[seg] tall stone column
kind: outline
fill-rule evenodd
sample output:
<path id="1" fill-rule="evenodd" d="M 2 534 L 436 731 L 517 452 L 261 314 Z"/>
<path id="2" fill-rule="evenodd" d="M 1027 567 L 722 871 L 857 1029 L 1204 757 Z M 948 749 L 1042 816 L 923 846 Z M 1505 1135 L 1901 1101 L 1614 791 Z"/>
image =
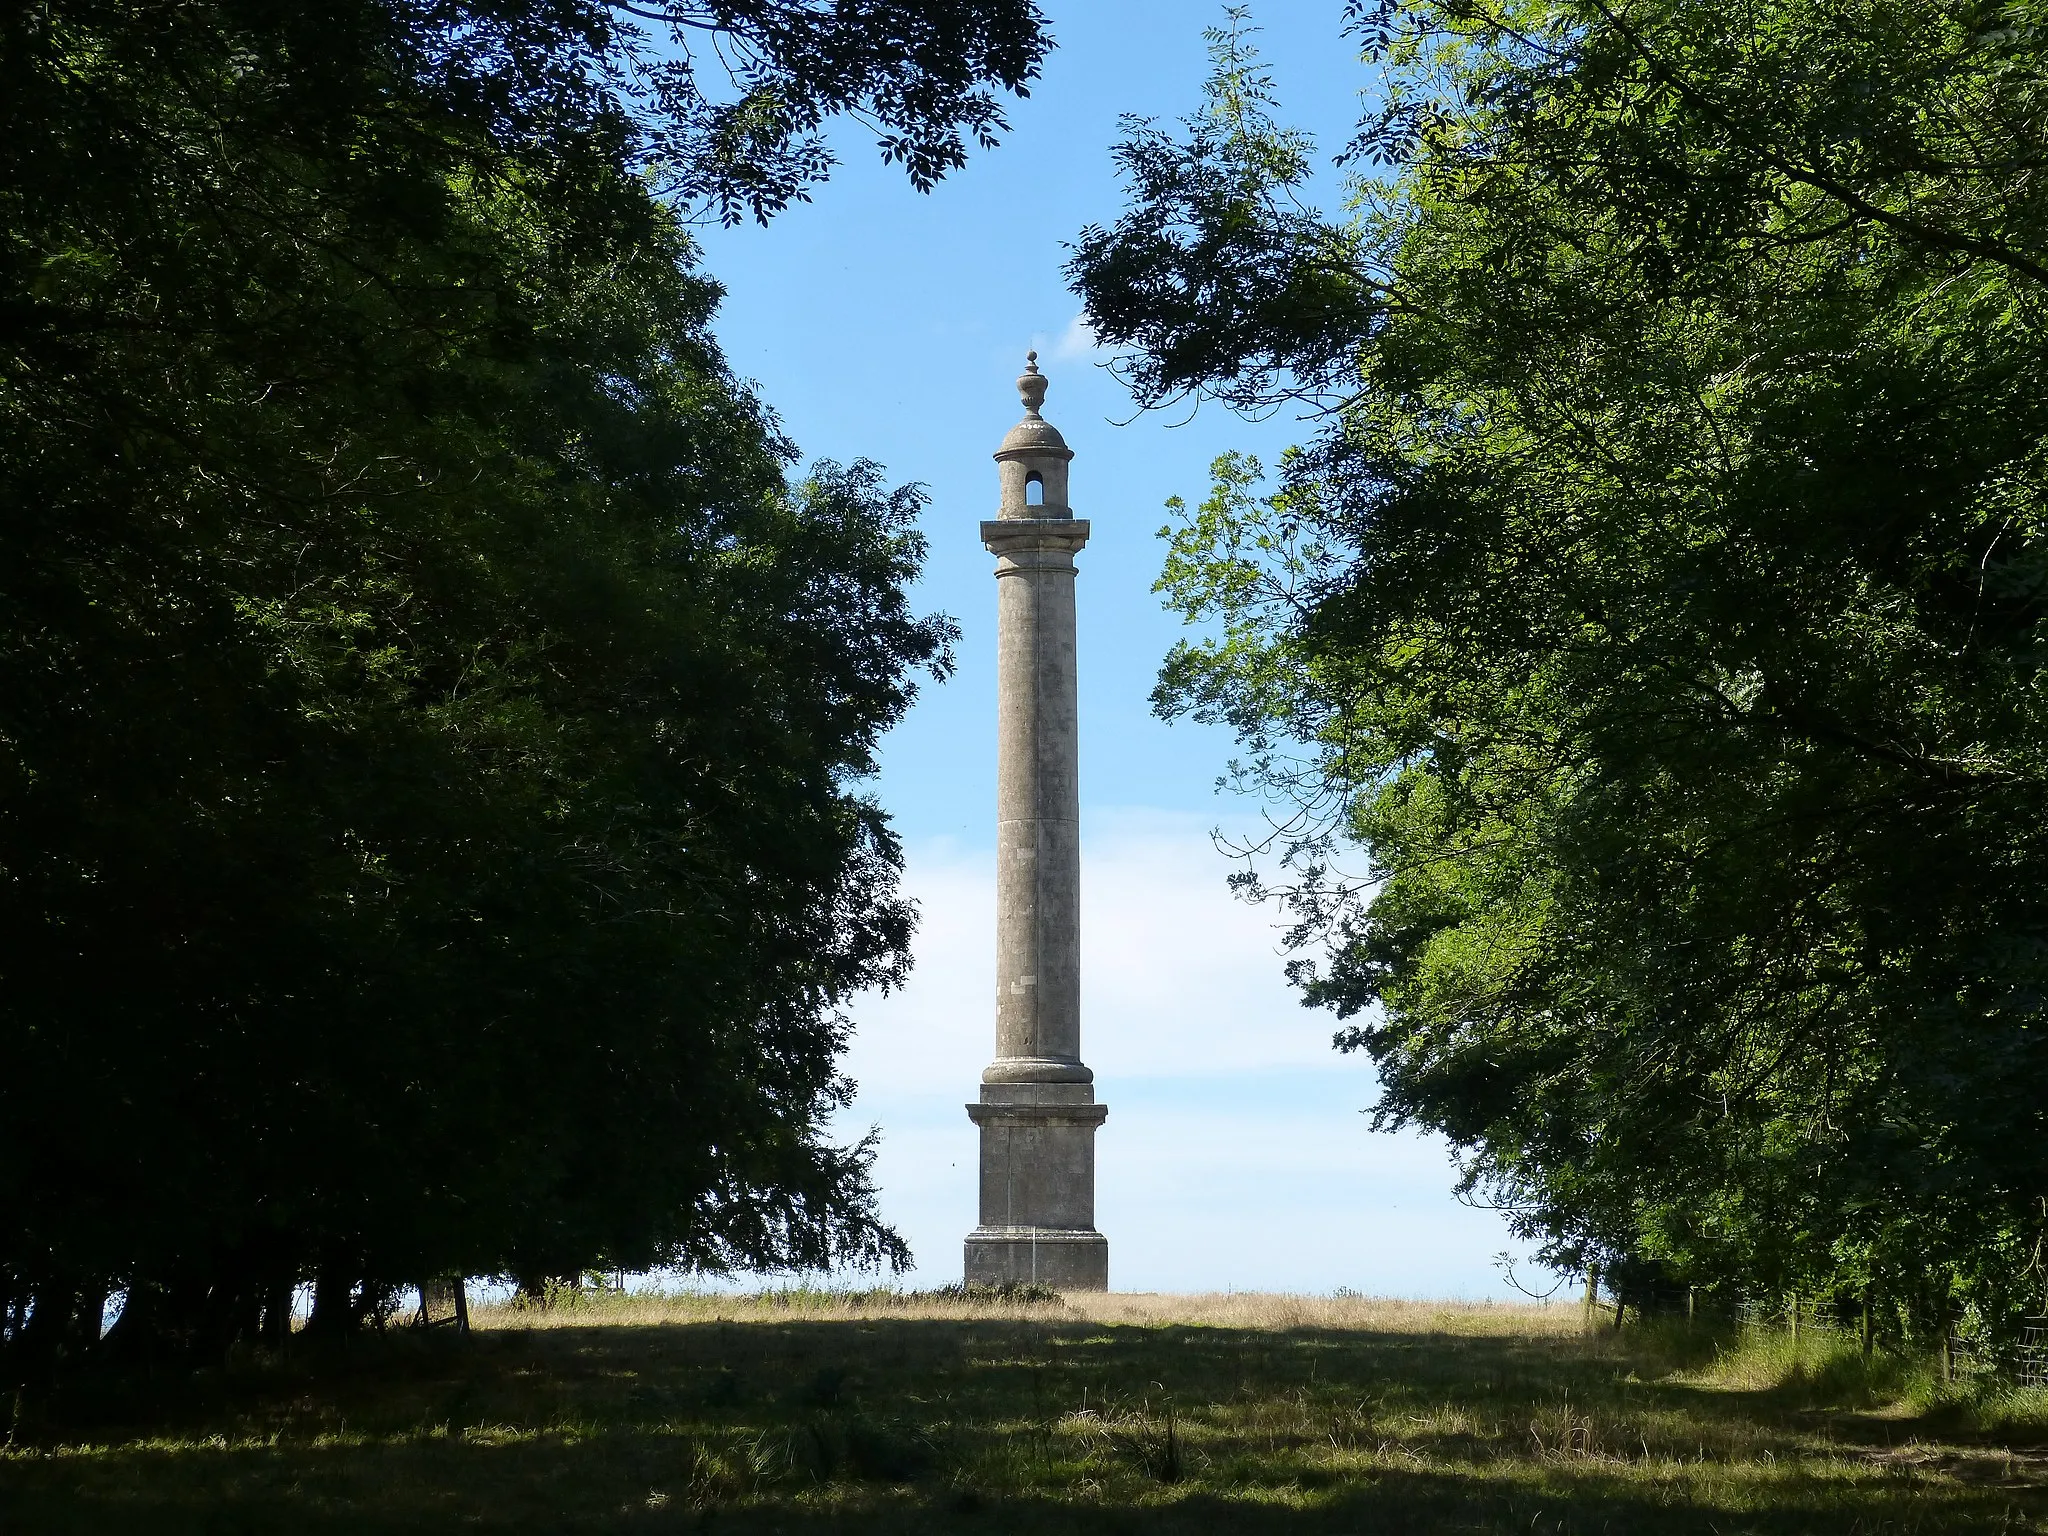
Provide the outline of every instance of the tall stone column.
<path id="1" fill-rule="evenodd" d="M 1107 1241 L 1094 1227 L 1094 1138 L 1108 1111 L 1093 1100 L 1092 1073 L 1080 1060 L 1078 743 L 1074 556 L 1088 540 L 1089 524 L 1072 516 L 1066 487 L 1072 452 L 1039 413 L 1047 387 L 1032 353 L 1018 384 L 1027 412 L 997 450 L 1001 495 L 998 517 L 981 523 L 981 539 L 998 560 L 997 1057 L 983 1074 L 979 1102 L 967 1107 L 980 1132 L 980 1223 L 965 1241 L 965 1270 L 968 1283 L 1031 1281 L 1078 1289 L 1107 1288 Z"/>

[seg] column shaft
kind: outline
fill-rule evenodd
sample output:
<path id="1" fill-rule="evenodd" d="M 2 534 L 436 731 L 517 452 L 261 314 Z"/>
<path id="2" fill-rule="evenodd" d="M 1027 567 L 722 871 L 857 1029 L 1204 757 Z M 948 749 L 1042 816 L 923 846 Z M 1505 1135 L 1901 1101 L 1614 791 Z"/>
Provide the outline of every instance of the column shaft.
<path id="1" fill-rule="evenodd" d="M 1079 928 L 1079 824 L 1074 545 L 1063 529 L 1040 541 L 1009 538 L 998 571 L 998 602 L 997 1055 L 1000 1062 L 1080 1063 Z"/>

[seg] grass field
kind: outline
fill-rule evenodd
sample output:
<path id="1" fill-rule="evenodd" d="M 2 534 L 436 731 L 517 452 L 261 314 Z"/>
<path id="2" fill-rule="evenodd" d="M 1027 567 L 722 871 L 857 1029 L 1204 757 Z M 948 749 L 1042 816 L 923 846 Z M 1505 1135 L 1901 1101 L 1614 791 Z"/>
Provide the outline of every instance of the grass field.
<path id="1" fill-rule="evenodd" d="M 1576 1308 L 1441 1306 L 1351 1298 L 1095 1296 L 1021 1307 L 802 1292 L 753 1298 L 611 1298 L 541 1314 L 485 1309 L 471 1338 L 394 1331 L 336 1358 L 238 1359 L 226 1369 L 22 1407 L 0 1462 L 0 1532 L 728 1531 L 923 1536 L 927 1533 L 1563 1533 L 2048 1532 L 2048 1406 L 2028 1396 L 1938 1389 L 1912 1367 L 1809 1338 L 1796 1356 L 1788 1340 L 1674 1326 L 1582 1333 Z"/>

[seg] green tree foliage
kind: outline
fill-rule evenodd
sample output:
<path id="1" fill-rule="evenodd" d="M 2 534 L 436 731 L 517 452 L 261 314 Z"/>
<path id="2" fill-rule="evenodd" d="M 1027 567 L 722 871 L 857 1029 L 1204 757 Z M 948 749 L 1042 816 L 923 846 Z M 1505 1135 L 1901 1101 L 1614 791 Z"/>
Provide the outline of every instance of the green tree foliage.
<path id="1" fill-rule="evenodd" d="M 2044 577 L 2048 577 L 2047 36 L 2033 4 L 1423 1 L 1348 14 L 1384 85 L 1350 150 L 1358 200 L 1341 221 L 1300 206 L 1308 146 L 1281 128 L 1241 24 L 1220 36 L 1208 110 L 1181 135 L 1137 123 L 1121 154 L 1132 202 L 1116 227 L 1084 232 L 1071 275 L 1147 402 L 1204 393 L 1247 408 L 1309 398 L 1329 413 L 1268 496 L 1256 462 L 1220 460 L 1215 495 L 1174 530 L 1162 590 L 1209 638 L 1177 648 L 1161 675 L 1159 709 L 1230 722 L 1249 746 L 1244 774 L 1294 808 L 1273 885 L 1298 915 L 1296 979 L 1381 1069 L 1380 1121 L 1434 1127 L 1463 1151 L 1469 1188 L 1506 1206 L 1554 1264 L 1659 1267 L 1738 1292 L 1871 1287 L 1930 1326 L 1968 1300 L 1990 1317 L 2041 1304 L 2037 1248 L 2048 1190 L 2048 808 Z"/>
<path id="2" fill-rule="evenodd" d="M 218 3 L 27 5 L 0 24 L 0 809 L 0 1329 L 31 1357 L 92 1345 L 108 1293 L 127 1293 L 114 1344 L 153 1349 L 288 1327 L 292 1285 L 317 1278 L 321 1326 L 352 1325 L 400 1283 L 437 1275 L 901 1260 L 874 1207 L 867 1146 L 833 1146 L 822 1121 L 851 1091 L 836 1069 L 848 994 L 902 977 L 913 915 L 897 893 L 898 845 L 859 785 L 922 672 L 949 667 L 950 623 L 912 614 L 903 590 L 922 560 L 914 490 L 886 492 L 873 465 L 819 465 L 801 479 L 770 414 L 729 375 L 707 329 L 718 296 L 679 217 L 655 194 L 664 168 L 713 206 L 767 213 L 825 167 L 803 138 L 828 112 L 862 106 L 921 182 L 1001 122 L 979 81 L 1023 88 L 1044 45 L 1030 4 L 725 5 L 657 14 L 743 55 L 784 116 L 717 149 L 721 107 L 679 117 L 688 68 L 599 5 L 335 0 L 283 7 Z"/>

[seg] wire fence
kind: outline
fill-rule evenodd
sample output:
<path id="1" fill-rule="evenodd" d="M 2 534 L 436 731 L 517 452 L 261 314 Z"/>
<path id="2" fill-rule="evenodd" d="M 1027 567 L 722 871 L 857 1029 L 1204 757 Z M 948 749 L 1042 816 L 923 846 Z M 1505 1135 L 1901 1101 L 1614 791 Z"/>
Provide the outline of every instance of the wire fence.
<path id="1" fill-rule="evenodd" d="M 1947 1338 L 1948 1367 L 1957 1380 L 2000 1375 L 2024 1388 L 2048 1388 L 2048 1315 L 2021 1318 L 2017 1343 L 2010 1336 L 1994 1341 L 1952 1326 Z M 1783 1335 L 1821 1347 L 1859 1338 L 1861 1330 L 1857 1323 L 1837 1317 L 1803 1299 L 1796 1304 L 1747 1301 L 1737 1307 L 1734 1318 L 1744 1328 Z"/>
<path id="2" fill-rule="evenodd" d="M 2021 1338 L 2018 1348 L 2016 1376 L 2021 1387 L 2048 1388 L 2048 1316 L 2023 1318 Z"/>

